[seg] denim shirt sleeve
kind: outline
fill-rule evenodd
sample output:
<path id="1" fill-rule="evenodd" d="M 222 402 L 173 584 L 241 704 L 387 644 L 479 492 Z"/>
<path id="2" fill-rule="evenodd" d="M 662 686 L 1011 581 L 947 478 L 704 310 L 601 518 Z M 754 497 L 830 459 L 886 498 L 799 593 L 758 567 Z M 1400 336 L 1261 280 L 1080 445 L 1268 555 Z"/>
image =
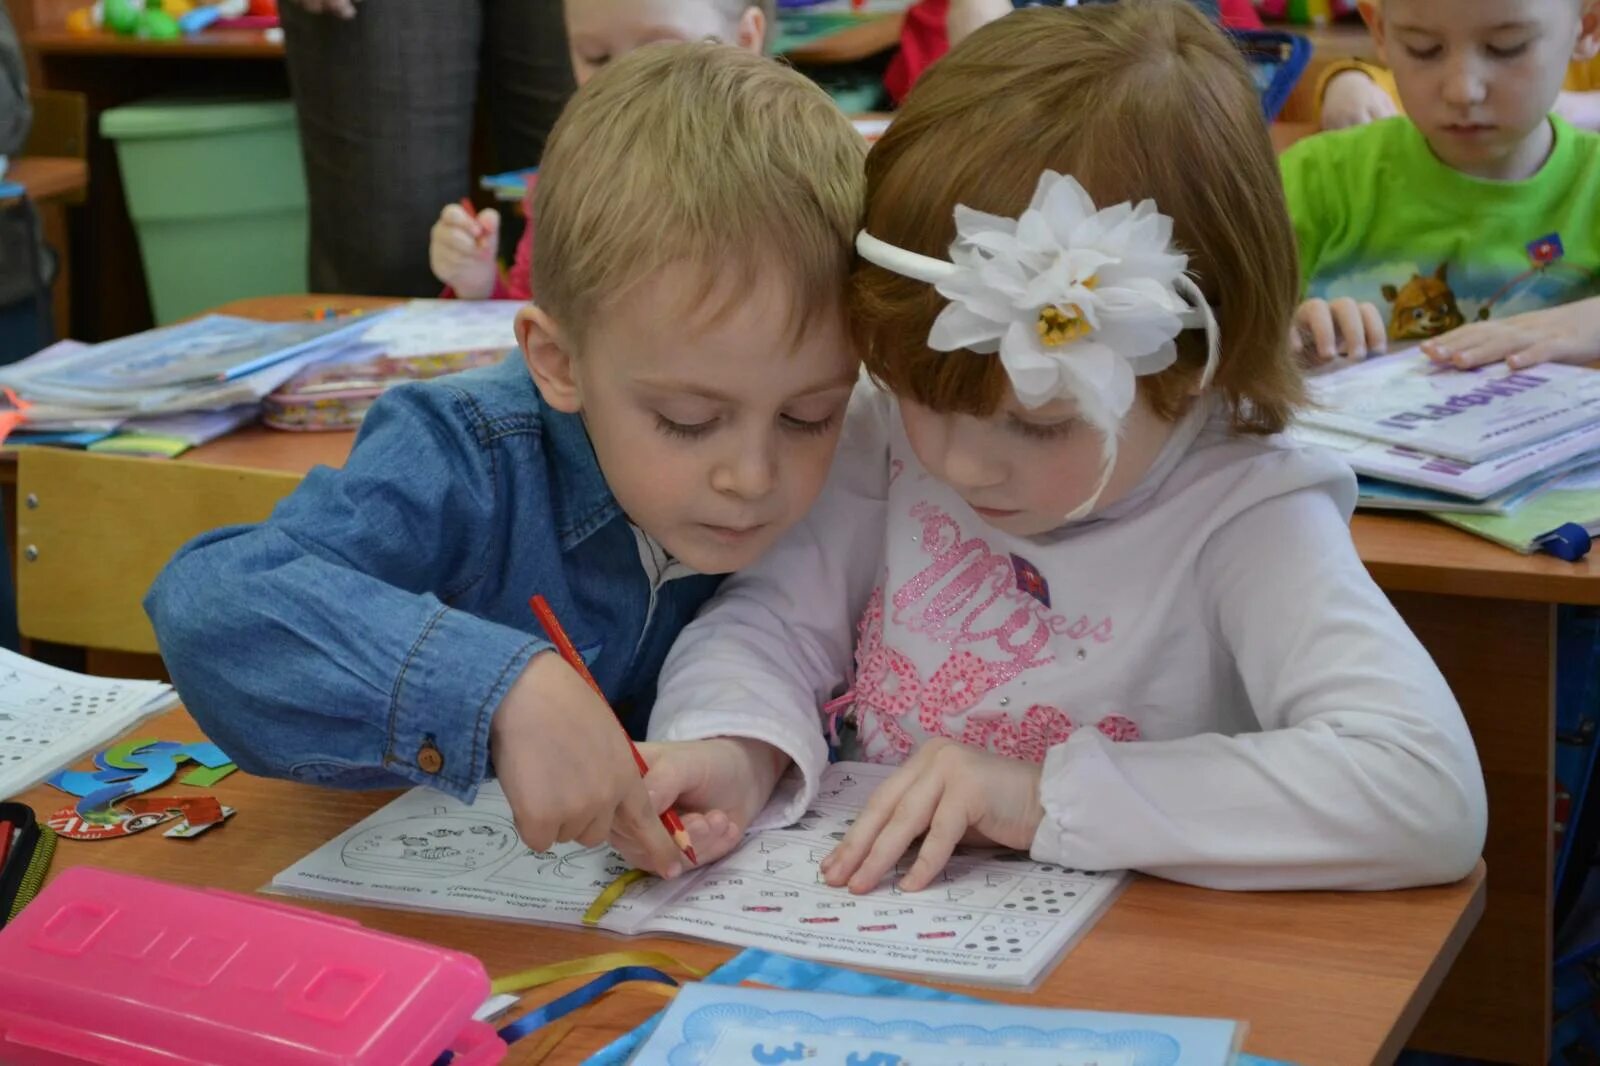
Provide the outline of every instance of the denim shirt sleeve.
<path id="1" fill-rule="evenodd" d="M 429 785 L 469 801 L 488 771 L 489 720 L 527 663 L 548 642 L 446 605 L 490 576 L 488 544 L 509 496 L 495 443 L 477 439 L 473 403 L 455 388 L 435 386 L 401 386 L 373 405 L 347 466 L 338 471 L 319 467 L 263 524 L 216 530 L 187 545 L 161 573 L 145 601 L 167 666 L 190 712 L 212 738 L 248 772 L 353 788 Z M 518 494 L 538 493 L 546 501 L 542 459 L 534 454 L 519 468 Z"/>

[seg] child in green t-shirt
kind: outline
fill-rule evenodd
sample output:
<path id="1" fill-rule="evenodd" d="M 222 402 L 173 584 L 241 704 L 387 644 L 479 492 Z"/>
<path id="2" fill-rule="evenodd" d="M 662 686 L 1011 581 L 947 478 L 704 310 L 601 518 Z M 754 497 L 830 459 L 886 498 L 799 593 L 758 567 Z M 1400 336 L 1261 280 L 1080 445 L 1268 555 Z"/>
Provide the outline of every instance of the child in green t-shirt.
<path id="1" fill-rule="evenodd" d="M 1281 167 L 1299 242 L 1305 299 L 1296 318 L 1302 348 L 1312 362 L 1343 354 L 1356 359 L 1396 344 L 1420 343 L 1437 360 L 1467 366 L 1503 359 L 1519 365 L 1554 359 L 1585 362 L 1600 357 L 1600 135 L 1579 131 L 1551 113 L 1569 59 L 1591 45 L 1600 25 L 1600 0 L 1386 0 L 1370 19 L 1380 53 L 1394 74 L 1407 115 L 1308 139 L 1284 154 Z"/>

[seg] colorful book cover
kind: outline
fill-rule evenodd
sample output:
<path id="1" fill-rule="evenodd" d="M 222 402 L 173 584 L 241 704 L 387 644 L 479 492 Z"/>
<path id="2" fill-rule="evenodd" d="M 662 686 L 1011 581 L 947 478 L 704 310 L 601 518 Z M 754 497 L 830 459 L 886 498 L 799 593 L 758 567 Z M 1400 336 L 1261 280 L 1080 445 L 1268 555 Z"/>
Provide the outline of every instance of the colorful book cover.
<path id="1" fill-rule="evenodd" d="M 967 995 L 873 973 L 804 960 L 758 949 L 746 949 L 705 976 L 704 985 L 726 987 L 742 986 L 817 993 L 856 998 L 896 999 L 918 1003 L 983 1005 L 986 1001 Z M 620 1037 L 587 1060 L 587 1066 L 621 1066 L 632 1061 L 633 1053 L 652 1035 L 664 1017 L 663 1011 Z M 1234 1066 L 1285 1066 L 1289 1064 L 1240 1053 L 1233 1060 Z"/>
<path id="2" fill-rule="evenodd" d="M 38 382 L 82 390 L 122 392 L 164 388 L 221 381 L 286 360 L 339 333 L 353 328 L 350 322 L 272 323 L 220 315 L 210 315 L 184 323 L 96 345 L 51 363 L 39 372 Z"/>
<path id="3" fill-rule="evenodd" d="M 633 1060 L 639 1066 L 776 1066 L 787 1062 L 824 1066 L 977 1066 L 1003 1063 L 1007 1066 L 1230 1066 L 1242 1040 L 1244 1027 L 1233 1021 L 1018 1007 L 995 1004 L 935 1003 L 699 984 L 685 986 Z"/>
<path id="4" fill-rule="evenodd" d="M 1500 363 L 1468 371 L 1437 367 L 1416 349 L 1351 365 L 1310 379 L 1313 406 L 1300 416 L 1304 424 L 1407 447 L 1472 464 L 1534 444 L 1600 420 L 1600 372 L 1572 365 L 1547 364 L 1515 371 Z"/>
<path id="5" fill-rule="evenodd" d="M 1399 445 L 1389 445 L 1346 434 L 1297 424 L 1290 435 L 1299 442 L 1338 451 L 1358 474 L 1431 490 L 1470 500 L 1484 500 L 1536 477 L 1590 462 L 1600 456 L 1600 418 L 1593 423 L 1475 464 L 1445 458 Z"/>
<path id="6" fill-rule="evenodd" d="M 1384 511 L 1423 512 L 1449 511 L 1457 513 L 1498 515 L 1508 513 L 1508 503 L 1503 497 L 1492 497 L 1484 501 L 1465 500 L 1438 492 L 1366 477 L 1359 477 L 1357 507 L 1361 509 Z"/>

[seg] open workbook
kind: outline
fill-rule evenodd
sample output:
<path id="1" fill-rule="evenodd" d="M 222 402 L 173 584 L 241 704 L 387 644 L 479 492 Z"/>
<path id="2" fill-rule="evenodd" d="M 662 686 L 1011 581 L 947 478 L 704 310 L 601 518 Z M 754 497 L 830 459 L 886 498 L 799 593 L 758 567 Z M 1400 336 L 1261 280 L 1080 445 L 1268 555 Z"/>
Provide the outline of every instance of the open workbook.
<path id="1" fill-rule="evenodd" d="M 890 768 L 842 762 L 828 769 L 813 807 L 793 826 L 753 833 L 728 857 L 669 882 L 647 877 L 631 886 L 598 923 L 598 927 L 622 934 L 678 935 L 822 960 L 888 969 L 949 980 L 1017 986 L 1034 985 L 1104 910 L 1124 881 L 1122 873 L 1074 870 L 1034 861 L 1024 854 L 989 851 L 958 852 L 940 878 L 920 893 L 900 893 L 892 877 L 871 894 L 859 896 L 823 884 L 818 864 L 837 844 Z M 598 894 L 627 869 L 611 849 L 567 845 L 537 853 L 520 843 L 499 785 L 490 782 L 470 807 L 428 789 L 412 790 L 274 878 L 271 888 L 282 892 L 472 915 L 578 925 Z"/>
<path id="2" fill-rule="evenodd" d="M 177 698 L 170 686 L 160 682 L 90 677 L 55 668 L 0 648 L 0 800 L 15 795 L 48 778 L 52 773 L 121 734 L 145 718 L 176 706 Z"/>

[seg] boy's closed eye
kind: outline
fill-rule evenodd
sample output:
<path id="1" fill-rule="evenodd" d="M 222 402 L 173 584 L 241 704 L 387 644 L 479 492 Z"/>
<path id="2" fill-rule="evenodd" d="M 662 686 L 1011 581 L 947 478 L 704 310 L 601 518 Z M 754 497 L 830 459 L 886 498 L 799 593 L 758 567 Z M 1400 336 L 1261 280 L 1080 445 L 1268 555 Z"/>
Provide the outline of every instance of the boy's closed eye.
<path id="1" fill-rule="evenodd" d="M 1524 36 L 1512 39 L 1493 41 L 1485 45 L 1486 52 L 1491 56 L 1498 59 L 1513 59 L 1525 54 L 1537 39 L 1537 36 Z"/>
<path id="2" fill-rule="evenodd" d="M 786 412 L 779 415 L 780 427 L 793 432 L 808 435 L 819 436 L 827 433 L 833 428 L 842 413 L 842 405 L 836 405 L 833 409 L 820 412 Z M 656 416 L 658 427 L 663 433 L 673 437 L 690 440 L 705 437 L 715 430 L 723 418 L 719 415 L 696 419 L 677 419 L 657 411 Z"/>

